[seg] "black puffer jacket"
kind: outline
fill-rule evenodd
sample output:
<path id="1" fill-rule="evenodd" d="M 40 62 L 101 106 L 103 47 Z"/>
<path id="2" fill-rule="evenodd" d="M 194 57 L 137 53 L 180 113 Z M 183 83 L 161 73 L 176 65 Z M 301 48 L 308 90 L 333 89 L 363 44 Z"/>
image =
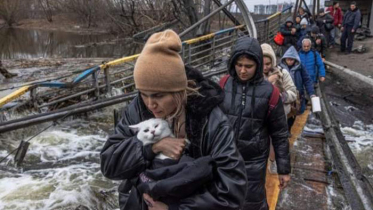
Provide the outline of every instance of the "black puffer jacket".
<path id="1" fill-rule="evenodd" d="M 238 148 L 245 161 L 245 165 L 248 178 L 248 185 L 246 199 L 245 209 L 267 209 L 265 189 L 265 182 L 266 166 L 269 153 L 269 149 L 270 141 L 269 136 L 271 136 L 276 156 L 276 160 L 279 174 L 290 174 L 290 161 L 288 137 L 287 123 L 281 99 L 280 97 L 276 106 L 268 117 L 267 116 L 271 94 L 273 90 L 273 86 L 263 78 L 263 56 L 261 47 L 256 39 L 246 37 L 242 37 L 237 42 L 228 64 L 229 74 L 231 75 L 224 86 L 225 96 L 223 107 L 230 121 L 234 128 Z M 247 54 L 254 58 L 257 64 L 256 72 L 253 78 L 244 84 L 240 82 L 236 73 L 234 64 L 237 58 L 243 54 Z"/>
<path id="2" fill-rule="evenodd" d="M 234 143 L 234 137 L 232 128 L 227 118 L 218 106 L 223 100 L 224 94 L 217 84 L 204 78 L 200 72 L 193 69 L 187 68 L 187 78 L 196 81 L 199 91 L 204 96 L 189 96 L 186 111 L 186 133 L 191 143 L 186 153 L 196 159 L 204 156 L 208 156 L 212 157 L 215 163 L 212 180 L 201 189 L 202 192 L 180 200 L 174 205 L 168 207 L 170 209 L 239 209 L 242 205 L 244 201 L 246 185 L 246 175 L 243 161 Z M 133 132 L 128 127 L 128 125 L 136 124 L 147 119 L 154 117 L 146 108 L 140 96 L 138 96 L 126 108 L 116 129 L 117 134 L 110 136 L 101 152 L 101 170 L 104 176 L 116 180 L 129 180 L 134 184 L 140 173 L 144 171 L 150 165 L 151 159 L 155 155 L 148 155 L 148 147 L 144 147 Z M 123 186 L 127 185 L 122 184 L 120 190 L 120 203 L 121 209 L 148 209 L 137 189 L 133 186 L 130 195 L 126 194 L 130 189 Z M 188 181 L 188 176 L 184 178 Z"/>

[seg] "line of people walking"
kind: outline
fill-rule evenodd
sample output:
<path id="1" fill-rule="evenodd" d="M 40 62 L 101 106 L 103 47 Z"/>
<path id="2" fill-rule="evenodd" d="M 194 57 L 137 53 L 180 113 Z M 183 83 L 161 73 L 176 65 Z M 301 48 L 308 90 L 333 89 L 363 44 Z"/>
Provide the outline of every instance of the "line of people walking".
<path id="1" fill-rule="evenodd" d="M 337 35 L 341 30 L 342 34 L 340 41 L 340 50 L 346 54 L 350 54 L 352 50 L 354 38 L 357 29 L 360 25 L 361 19 L 361 15 L 360 11 L 357 7 L 355 1 L 350 3 L 350 7 L 344 15 L 338 2 L 333 2 L 333 5 L 327 8 L 321 8 L 318 12 L 317 16 L 313 17 L 309 12 L 306 12 L 304 8 L 300 7 L 298 11 L 299 13 L 294 22 L 290 16 L 280 28 L 279 31 L 284 38 L 284 41 L 282 45 L 282 52 L 285 52 L 290 46 L 294 46 L 299 51 L 302 47 L 302 41 L 306 38 L 310 39 L 312 43 L 312 50 L 318 51 L 324 61 L 327 55 L 327 49 L 335 47 Z"/>
<path id="2" fill-rule="evenodd" d="M 185 66 L 178 52 L 181 50 L 181 41 L 177 34 L 169 30 L 151 35 L 134 66 L 134 81 L 139 94 L 123 111 L 122 118 L 115 129 L 116 134 L 110 136 L 101 151 L 101 170 L 104 176 L 116 180 L 122 180 L 119 190 L 120 209 L 222 209 L 269 210 L 266 195 L 265 181 L 268 159 L 273 172 L 278 174 L 280 190 L 285 188 L 289 185 L 291 171 L 289 145 L 289 132 L 297 115 L 303 113 L 305 109 L 306 92 L 311 97 L 315 96 L 313 85 L 319 81 L 324 81 L 325 75 L 320 55 L 310 51 L 312 42 L 306 37 L 302 42 L 302 49 L 299 53 L 292 45 L 278 63 L 272 47 L 268 44 L 259 44 L 258 40 L 245 36 L 239 38 L 232 51 L 227 65 L 228 75 L 222 78 L 219 85 L 204 77 L 198 70 Z M 141 142 L 131 126 L 152 118 L 159 118 L 167 121 L 174 135 L 146 145 Z M 155 158 L 161 153 L 171 158 L 162 160 Z M 163 162 L 162 168 L 156 168 L 153 164 Z"/>

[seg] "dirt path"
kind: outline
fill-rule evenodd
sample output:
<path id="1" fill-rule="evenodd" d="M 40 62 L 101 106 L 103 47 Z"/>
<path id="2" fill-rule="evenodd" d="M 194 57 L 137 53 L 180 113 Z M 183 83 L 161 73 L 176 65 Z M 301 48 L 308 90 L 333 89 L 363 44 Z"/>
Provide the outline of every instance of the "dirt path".
<path id="1" fill-rule="evenodd" d="M 343 66 L 357 72 L 369 77 L 373 78 L 373 38 L 368 38 L 362 41 L 354 41 L 354 47 L 358 47 L 359 45 L 363 45 L 367 48 L 367 52 L 363 53 L 352 53 L 348 55 L 346 55 L 339 50 L 339 46 L 335 48 L 329 50 L 329 56 L 328 60 L 338 65 Z"/>

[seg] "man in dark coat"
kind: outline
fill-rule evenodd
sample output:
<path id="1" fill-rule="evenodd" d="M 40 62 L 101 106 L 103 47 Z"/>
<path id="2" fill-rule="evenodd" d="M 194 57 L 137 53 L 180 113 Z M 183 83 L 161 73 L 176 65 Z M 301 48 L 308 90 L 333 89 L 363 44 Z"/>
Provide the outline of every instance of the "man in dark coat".
<path id="1" fill-rule="evenodd" d="M 224 85 L 225 98 L 222 106 L 230 121 L 235 131 L 235 139 L 239 150 L 245 161 L 248 185 L 245 203 L 243 210 L 267 210 L 268 206 L 266 198 L 265 182 L 267 162 L 269 154 L 270 137 L 271 137 L 274 148 L 281 189 L 287 186 L 290 179 L 290 161 L 288 137 L 289 136 L 285 114 L 281 98 L 278 98 L 277 105 L 269 112 L 269 103 L 274 87 L 267 81 L 263 77 L 263 54 L 259 43 L 256 39 L 247 37 L 241 37 L 237 42 L 229 60 L 228 65 L 229 76 Z"/>
<path id="2" fill-rule="evenodd" d="M 297 30 L 292 19 L 292 17 L 289 17 L 284 24 L 280 27 L 280 31 L 283 36 L 284 36 L 283 51 L 284 52 L 291 46 L 296 46 L 297 40 Z"/>
<path id="3" fill-rule="evenodd" d="M 361 13 L 359 9 L 357 8 L 356 3 L 355 1 L 351 2 L 349 10 L 348 10 L 344 16 L 341 31 L 342 31 L 341 44 L 341 52 L 345 52 L 346 54 L 350 54 L 352 50 L 355 32 L 359 26 L 360 21 L 361 17 Z M 347 51 L 346 48 L 346 40 L 348 40 L 347 47 Z"/>

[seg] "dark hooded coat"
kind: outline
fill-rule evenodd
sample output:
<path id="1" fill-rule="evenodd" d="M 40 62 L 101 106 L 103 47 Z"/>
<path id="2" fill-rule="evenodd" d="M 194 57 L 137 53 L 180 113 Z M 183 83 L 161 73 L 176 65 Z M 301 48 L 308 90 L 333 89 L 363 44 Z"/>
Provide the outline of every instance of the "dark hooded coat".
<path id="1" fill-rule="evenodd" d="M 275 152 L 278 172 L 280 174 L 290 174 L 290 161 L 287 123 L 281 98 L 278 99 L 277 105 L 268 117 L 269 101 L 274 87 L 267 81 L 263 78 L 263 54 L 259 42 L 255 39 L 247 37 L 242 37 L 237 42 L 228 63 L 228 67 L 230 76 L 227 81 L 224 87 L 225 97 L 223 105 L 225 111 L 235 131 L 235 137 L 239 151 L 244 159 L 248 181 L 247 193 L 245 203 L 244 210 L 257 210 L 268 209 L 266 198 L 265 185 L 266 167 L 269 154 L 270 138 L 271 137 Z M 235 70 L 235 63 L 238 57 L 244 54 L 246 54 L 253 58 L 257 64 L 257 68 L 255 74 L 252 79 L 244 83 L 240 82 Z"/>
<path id="2" fill-rule="evenodd" d="M 204 78 L 200 72 L 194 69 L 186 68 L 187 78 L 196 82 L 201 96 L 189 96 L 186 108 L 186 133 L 191 144 L 185 149 L 185 154 L 195 159 L 195 165 L 199 159 L 209 156 L 213 159 L 214 163 L 211 180 L 202 186 L 199 191 L 185 198 L 181 198 L 168 207 L 171 209 L 240 209 L 244 201 L 246 185 L 246 174 L 243 160 L 234 143 L 234 137 L 232 128 L 227 118 L 218 106 L 223 100 L 224 94 L 217 84 Z M 138 178 L 140 174 L 150 167 L 155 155 L 151 152 L 151 144 L 144 147 L 142 143 L 137 138 L 135 134 L 128 126 L 154 117 L 147 109 L 140 96 L 137 96 L 125 109 L 122 115 L 122 118 L 116 128 L 116 134 L 109 137 L 101 152 L 101 170 L 104 176 L 111 179 L 118 180 L 125 180 L 119 188 L 120 209 L 143 210 L 148 209 L 138 189 Z M 180 181 L 189 181 L 188 173 L 186 173 L 184 179 L 179 176 Z M 157 192 L 164 192 L 161 188 Z M 170 187 L 163 184 L 161 187 Z"/>
<path id="3" fill-rule="evenodd" d="M 292 17 L 289 17 L 284 24 L 280 27 L 280 31 L 281 33 L 284 37 L 284 46 L 288 46 L 292 45 L 295 46 L 297 41 L 297 34 L 291 34 L 292 27 L 293 28 L 295 28 L 294 23 L 292 19 Z M 290 23 L 288 22 L 292 23 L 292 26 L 290 27 L 287 26 L 287 23 Z"/>
<path id="4" fill-rule="evenodd" d="M 330 27 L 328 30 L 327 25 L 334 27 L 333 22 L 334 24 L 334 17 L 327 13 L 323 13 L 325 14 L 322 17 L 321 15 L 317 17 L 316 22 L 317 26 L 319 27 L 320 31 L 323 35 L 327 37 L 328 33 L 331 29 Z"/>

